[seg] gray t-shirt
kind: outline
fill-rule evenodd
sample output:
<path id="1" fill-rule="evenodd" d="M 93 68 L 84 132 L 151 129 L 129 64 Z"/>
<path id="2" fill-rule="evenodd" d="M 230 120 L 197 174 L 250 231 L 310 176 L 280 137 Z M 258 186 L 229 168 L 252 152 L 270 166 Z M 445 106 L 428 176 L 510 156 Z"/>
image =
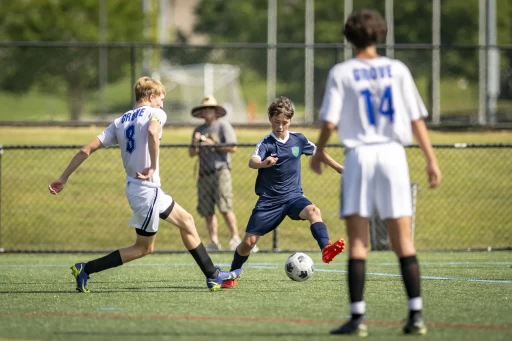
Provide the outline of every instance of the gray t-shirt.
<path id="1" fill-rule="evenodd" d="M 199 148 L 199 176 L 203 176 L 212 174 L 221 169 L 231 169 L 231 160 L 230 153 L 214 151 L 209 148 Z M 197 132 L 211 139 L 218 144 L 236 144 L 237 142 L 235 132 L 233 128 L 229 122 L 222 120 L 218 120 L 210 125 L 203 124 L 195 128 L 195 129 L 192 135 L 192 144 L 194 139 L 194 134 Z"/>

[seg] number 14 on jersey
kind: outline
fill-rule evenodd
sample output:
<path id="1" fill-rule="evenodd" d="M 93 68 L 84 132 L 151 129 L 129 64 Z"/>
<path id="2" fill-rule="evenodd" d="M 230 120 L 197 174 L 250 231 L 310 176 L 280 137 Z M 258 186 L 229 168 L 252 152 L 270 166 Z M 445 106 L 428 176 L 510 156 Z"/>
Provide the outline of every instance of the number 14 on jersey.
<path id="1" fill-rule="evenodd" d="M 388 116 L 391 124 L 394 120 L 394 109 L 393 104 L 392 91 L 391 86 L 386 86 L 383 93 L 382 97 L 380 99 L 379 111 L 380 115 Z M 372 94 L 369 89 L 364 89 L 359 93 L 364 97 L 365 101 L 368 118 L 370 124 L 376 126 L 375 112 L 373 107 Z"/>

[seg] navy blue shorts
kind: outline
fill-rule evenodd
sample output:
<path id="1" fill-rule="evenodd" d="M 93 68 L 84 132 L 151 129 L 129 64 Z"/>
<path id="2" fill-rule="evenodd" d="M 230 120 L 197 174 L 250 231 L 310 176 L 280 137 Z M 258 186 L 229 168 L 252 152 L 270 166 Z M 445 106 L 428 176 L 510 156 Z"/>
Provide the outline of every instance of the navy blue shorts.
<path id="1" fill-rule="evenodd" d="M 272 231 L 279 226 L 286 216 L 293 220 L 303 220 L 298 216 L 302 210 L 313 203 L 304 196 L 298 196 L 285 201 L 278 202 L 260 198 L 256 204 L 256 206 L 253 210 L 246 228 L 246 232 L 255 235 L 262 236 Z"/>

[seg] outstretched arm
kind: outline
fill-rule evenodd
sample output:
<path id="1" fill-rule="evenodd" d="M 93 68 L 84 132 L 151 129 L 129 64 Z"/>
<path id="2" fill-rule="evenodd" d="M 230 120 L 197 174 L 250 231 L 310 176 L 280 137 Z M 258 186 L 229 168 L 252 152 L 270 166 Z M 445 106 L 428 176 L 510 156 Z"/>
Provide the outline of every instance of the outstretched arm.
<path id="1" fill-rule="evenodd" d="M 62 191 L 69 177 L 89 156 L 97 150 L 103 146 L 100 141 L 96 136 L 96 138 L 80 149 L 72 159 L 65 170 L 60 177 L 52 182 L 48 187 L 51 194 L 55 195 L 61 191 Z"/>
<path id="2" fill-rule="evenodd" d="M 310 167 L 315 173 L 320 174 L 322 173 L 321 162 L 324 162 L 325 147 L 330 137 L 332 132 L 336 128 L 335 124 L 327 121 L 323 121 L 321 130 L 318 142 L 316 144 L 317 149 L 311 160 Z"/>

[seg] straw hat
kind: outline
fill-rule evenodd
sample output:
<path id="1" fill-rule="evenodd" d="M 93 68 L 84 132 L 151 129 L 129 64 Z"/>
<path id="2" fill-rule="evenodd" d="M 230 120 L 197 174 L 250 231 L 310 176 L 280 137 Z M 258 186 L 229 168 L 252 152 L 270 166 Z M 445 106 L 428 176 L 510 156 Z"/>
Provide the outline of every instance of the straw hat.
<path id="1" fill-rule="evenodd" d="M 218 105 L 216 99 L 212 96 L 207 96 L 205 97 L 204 97 L 200 105 L 201 106 L 194 107 L 191 111 L 192 116 L 200 118 L 202 118 L 201 111 L 202 109 L 209 108 L 215 108 L 216 110 L 216 116 L 218 117 L 222 117 L 226 115 L 226 111 L 223 107 Z"/>

